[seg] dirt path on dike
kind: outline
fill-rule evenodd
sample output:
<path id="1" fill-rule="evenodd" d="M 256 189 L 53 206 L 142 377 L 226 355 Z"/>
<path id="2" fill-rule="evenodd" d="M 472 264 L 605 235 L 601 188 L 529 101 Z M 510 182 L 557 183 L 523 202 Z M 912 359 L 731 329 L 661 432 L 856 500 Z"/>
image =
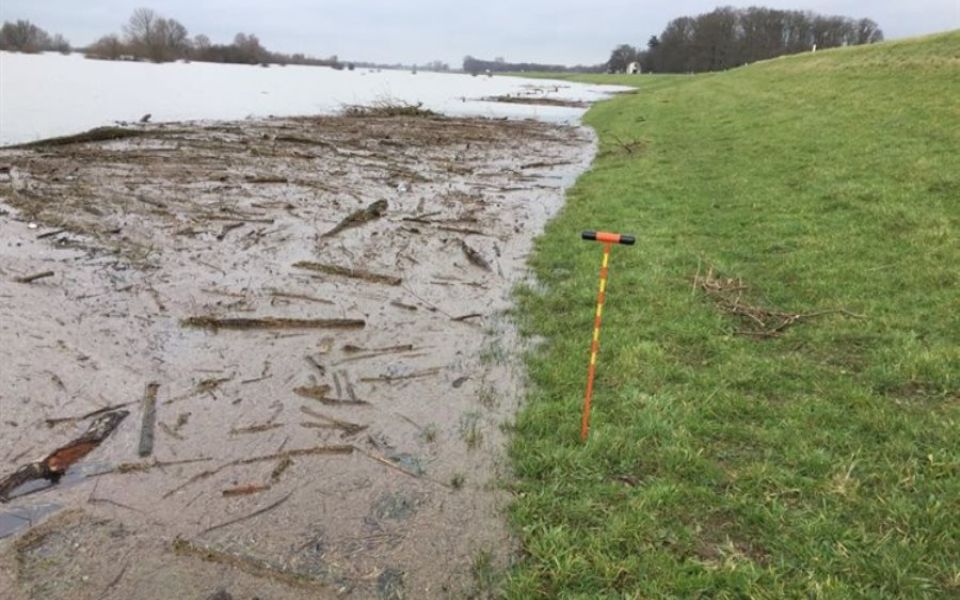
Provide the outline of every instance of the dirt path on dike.
<path id="1" fill-rule="evenodd" d="M 420 117 L 344 116 L 147 125 L 128 138 L 0 151 L 0 479 L 80 437 L 109 407 L 130 413 L 104 441 L 70 468 L 56 486 L 41 479 L 17 488 L 0 507 L 0 597 L 7 599 L 206 599 L 223 590 L 219 598 L 482 598 L 488 570 L 505 567 L 516 554 L 501 513 L 509 498 L 497 481 L 506 475 L 503 425 L 513 421 L 523 382 L 515 334 L 506 316 L 512 286 L 523 278 L 532 240 L 562 203 L 563 189 L 591 162 L 595 142 L 590 130 L 535 122 Z"/>

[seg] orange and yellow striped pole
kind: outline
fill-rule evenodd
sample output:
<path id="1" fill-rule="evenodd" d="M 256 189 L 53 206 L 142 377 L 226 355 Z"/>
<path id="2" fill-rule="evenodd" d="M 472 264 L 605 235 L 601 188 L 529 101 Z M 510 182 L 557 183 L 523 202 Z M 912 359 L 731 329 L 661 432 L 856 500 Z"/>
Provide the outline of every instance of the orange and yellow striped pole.
<path id="1" fill-rule="evenodd" d="M 596 367 L 599 349 L 600 332 L 608 278 L 610 252 L 613 244 L 633 245 L 636 241 L 633 236 L 614 233 L 586 231 L 582 233 L 582 239 L 592 241 L 604 242 L 603 258 L 600 271 L 599 286 L 588 371 L 588 377 L 583 409 L 581 429 L 581 441 L 586 441 L 588 436 L 591 405 Z"/>

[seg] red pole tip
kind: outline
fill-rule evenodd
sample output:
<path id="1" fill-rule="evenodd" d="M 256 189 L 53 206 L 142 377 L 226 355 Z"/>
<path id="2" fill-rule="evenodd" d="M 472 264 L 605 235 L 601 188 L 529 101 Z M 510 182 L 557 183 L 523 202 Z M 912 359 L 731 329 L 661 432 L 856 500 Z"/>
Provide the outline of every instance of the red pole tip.
<path id="1" fill-rule="evenodd" d="M 623 235 L 618 233 L 590 231 L 583 231 L 581 236 L 583 240 L 592 241 L 597 241 L 607 243 L 612 243 L 628 245 L 633 245 L 635 242 L 635 237 L 632 235 Z"/>

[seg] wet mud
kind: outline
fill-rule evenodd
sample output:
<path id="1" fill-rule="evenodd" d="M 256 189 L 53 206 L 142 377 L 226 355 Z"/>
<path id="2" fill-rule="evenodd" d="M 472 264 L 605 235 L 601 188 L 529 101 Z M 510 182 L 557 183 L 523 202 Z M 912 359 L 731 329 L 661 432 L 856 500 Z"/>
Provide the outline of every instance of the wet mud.
<path id="1" fill-rule="evenodd" d="M 508 318 L 511 287 L 527 276 L 524 264 L 533 238 L 562 203 L 563 188 L 588 166 L 595 146 L 589 130 L 535 122 L 369 115 L 170 124 L 138 127 L 138 135 L 0 151 L 0 479 L 70 443 L 106 412 L 129 411 L 130 417 L 54 482 L 38 481 L 13 491 L 0 507 L 0 597 L 16 599 L 221 597 L 302 598 L 459 598 L 482 594 L 476 564 L 504 568 L 516 553 L 504 522 L 505 433 L 518 405 L 523 380 L 517 340 Z"/>

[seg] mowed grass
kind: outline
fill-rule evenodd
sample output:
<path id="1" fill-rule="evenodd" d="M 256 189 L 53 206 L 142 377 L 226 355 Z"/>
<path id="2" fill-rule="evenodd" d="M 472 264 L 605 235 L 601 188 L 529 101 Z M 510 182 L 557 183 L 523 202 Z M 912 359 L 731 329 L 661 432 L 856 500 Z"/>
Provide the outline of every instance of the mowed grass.
<path id="1" fill-rule="evenodd" d="M 595 106 L 586 117 L 600 135 L 600 155 L 570 193 L 566 207 L 538 242 L 532 264 L 543 285 L 520 290 L 523 329 L 546 340 L 528 360 L 533 389 L 517 421 L 511 452 L 517 480 L 511 514 L 524 554 L 504 585 L 509 598 L 926 598 L 960 596 L 960 52 L 960 31 L 934 37 L 778 59 L 719 74 L 650 79 L 656 84 Z M 579 241 L 579 231 L 593 228 L 635 233 L 637 245 L 613 249 L 590 440 L 582 446 L 577 437 L 602 246 Z M 845 309 L 802 320 L 771 340 L 737 334 L 752 324 L 725 312 L 692 283 L 710 267 L 721 277 L 742 278 L 744 303 L 797 314 Z"/>

